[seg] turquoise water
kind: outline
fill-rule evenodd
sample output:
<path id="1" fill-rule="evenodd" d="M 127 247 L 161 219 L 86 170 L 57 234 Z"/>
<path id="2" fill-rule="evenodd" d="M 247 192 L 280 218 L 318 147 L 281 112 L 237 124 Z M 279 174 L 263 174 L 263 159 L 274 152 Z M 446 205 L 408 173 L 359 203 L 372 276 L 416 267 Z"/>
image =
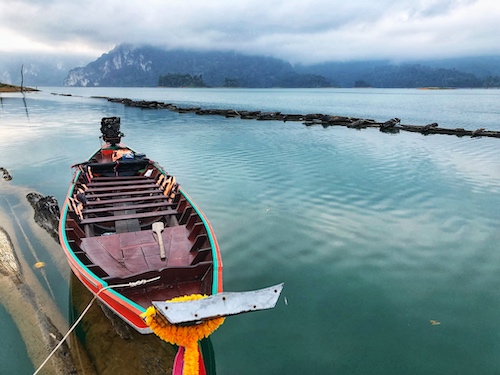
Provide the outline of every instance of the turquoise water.
<path id="1" fill-rule="evenodd" d="M 175 176 L 206 214 L 214 228 L 220 244 L 224 265 L 224 284 L 227 291 L 249 290 L 285 281 L 283 297 L 275 310 L 227 318 L 226 323 L 212 336 L 219 374 L 500 374 L 500 258 L 498 250 L 500 214 L 500 139 L 475 139 L 402 133 L 390 136 L 375 130 L 358 131 L 344 128 L 306 127 L 299 123 L 264 122 L 131 108 L 88 97 L 96 95 L 163 101 L 180 105 L 303 113 L 320 113 L 373 118 L 380 121 L 395 117 L 416 125 L 438 122 L 441 126 L 500 130 L 500 90 L 333 90 L 103 89 L 50 88 L 41 93 L 27 95 L 26 108 L 21 96 L 3 94 L 0 112 L 0 161 L 15 178 L 9 183 L 53 195 L 62 201 L 71 178 L 69 166 L 87 158 L 99 145 L 98 134 L 101 116 L 121 116 L 125 143 L 156 160 Z M 50 95 L 52 91 L 82 96 L 67 97 Z M 64 291 L 56 288 L 56 298 L 65 301 Z"/>
<path id="2" fill-rule="evenodd" d="M 0 337 L 0 364 L 1 362 L 0 374 L 29 374 L 33 373 L 34 369 L 31 363 L 22 338 L 20 333 L 15 324 L 12 318 L 3 306 L 0 303 L 0 332 L 2 333 Z"/>

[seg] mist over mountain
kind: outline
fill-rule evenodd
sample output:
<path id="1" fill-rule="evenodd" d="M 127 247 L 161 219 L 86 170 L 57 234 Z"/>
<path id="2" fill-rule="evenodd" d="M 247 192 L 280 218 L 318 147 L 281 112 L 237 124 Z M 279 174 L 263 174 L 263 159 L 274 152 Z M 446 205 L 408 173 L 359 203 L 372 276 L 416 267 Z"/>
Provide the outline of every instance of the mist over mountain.
<path id="1" fill-rule="evenodd" d="M 70 69 L 88 63 L 90 57 L 86 56 L 70 56 L 62 55 L 26 53 L 2 53 L 0 56 L 0 82 L 17 85 L 21 85 L 21 68 L 23 68 L 24 81 L 24 85 L 33 87 L 42 86 L 61 86 Z"/>
<path id="2" fill-rule="evenodd" d="M 467 73 L 473 74 L 480 78 L 484 78 L 490 76 L 500 76 L 500 56 L 485 56 L 481 57 L 469 57 L 450 59 L 427 60 L 420 62 L 423 65 L 436 68 L 444 68 L 453 69 Z"/>
<path id="3" fill-rule="evenodd" d="M 271 57 L 248 55 L 232 52 L 210 51 L 169 50 L 146 45 L 121 44 L 93 61 L 87 56 L 23 55 L 0 55 L 0 82 L 17 84 L 21 82 L 21 66 L 24 66 L 24 86 L 58 86 L 62 85 L 88 87 L 101 86 L 130 87 L 138 86 L 153 87 L 170 82 L 161 77 L 187 77 L 185 83 L 176 81 L 179 86 L 189 86 L 194 77 L 207 87 L 241 87 L 258 88 L 281 87 L 287 88 L 354 87 L 406 88 L 432 86 L 441 87 L 500 87 L 500 56 L 474 57 L 433 60 L 409 61 L 396 63 L 390 60 L 334 62 L 310 65 L 293 65 L 286 61 Z"/>
<path id="4" fill-rule="evenodd" d="M 459 88 L 500 87 L 500 68 L 497 64 L 498 58 L 493 57 L 471 59 L 465 58 L 434 61 L 425 61 L 398 63 L 393 63 L 389 61 L 372 61 L 341 63 L 336 62 L 319 64 L 310 66 L 295 66 L 297 72 L 320 75 L 332 80 L 340 87 L 356 87 L 401 88 L 432 87 L 442 87 Z M 362 81 L 363 85 L 357 85 Z"/>
<path id="5" fill-rule="evenodd" d="M 311 65 L 299 65 L 293 66 L 288 62 L 275 58 L 259 56 L 252 56 L 231 52 L 203 52 L 179 50 L 166 50 L 150 46 L 138 46 L 123 44 L 84 67 L 71 70 L 63 83 L 70 86 L 158 86 L 161 77 L 174 74 L 200 77 L 204 86 L 225 87 L 282 87 L 286 88 L 297 87 L 313 88 L 318 87 L 415 87 L 435 86 L 444 87 L 500 87 L 500 57 L 469 58 L 407 62 L 398 64 L 387 61 L 336 62 Z"/>
<path id="6" fill-rule="evenodd" d="M 93 62 L 84 67 L 71 70 L 64 81 L 65 86 L 158 86 L 160 77 L 169 74 L 176 74 L 196 76 L 201 76 L 205 85 L 219 87 L 224 86 L 230 81 L 233 87 L 296 87 L 308 83 L 303 80 L 311 79 L 313 85 L 323 87 L 332 85 L 328 80 L 320 77 L 312 77 L 308 74 L 301 75 L 295 71 L 291 64 L 279 59 L 261 56 L 251 56 L 230 52 L 203 52 L 179 50 L 166 50 L 150 46 L 136 46 L 124 44 L 103 55 Z M 317 78 L 313 83 L 312 78 Z"/>

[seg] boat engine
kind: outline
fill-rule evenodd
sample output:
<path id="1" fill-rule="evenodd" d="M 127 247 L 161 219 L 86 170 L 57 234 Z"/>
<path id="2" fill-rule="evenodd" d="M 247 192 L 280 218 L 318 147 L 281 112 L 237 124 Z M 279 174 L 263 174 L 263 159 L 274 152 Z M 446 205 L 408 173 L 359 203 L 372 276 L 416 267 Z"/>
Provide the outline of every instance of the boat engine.
<path id="1" fill-rule="evenodd" d="M 105 142 L 109 142 L 111 145 L 115 145 L 121 141 L 121 137 L 125 135 L 120 131 L 120 117 L 106 117 L 101 119 L 101 129 L 102 137 Z"/>

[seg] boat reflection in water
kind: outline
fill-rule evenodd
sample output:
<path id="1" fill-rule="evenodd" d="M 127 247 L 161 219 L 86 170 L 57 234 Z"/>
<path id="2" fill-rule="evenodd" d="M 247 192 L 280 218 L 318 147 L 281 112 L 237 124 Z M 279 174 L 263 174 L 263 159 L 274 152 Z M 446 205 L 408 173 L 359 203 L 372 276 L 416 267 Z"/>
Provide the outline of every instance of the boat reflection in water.
<path id="1" fill-rule="evenodd" d="M 172 372 L 172 365 L 177 348 L 161 340 L 154 335 L 142 335 L 132 328 L 99 301 L 94 301 L 91 307 L 75 330 L 71 340 L 73 345 L 75 338 L 86 352 L 93 366 L 88 370 L 90 374 L 94 373 L 102 375 L 110 374 L 167 374 Z M 70 301 L 69 312 L 71 324 L 75 321 L 93 299 L 93 294 L 87 290 L 74 274 L 71 274 L 70 285 Z"/>

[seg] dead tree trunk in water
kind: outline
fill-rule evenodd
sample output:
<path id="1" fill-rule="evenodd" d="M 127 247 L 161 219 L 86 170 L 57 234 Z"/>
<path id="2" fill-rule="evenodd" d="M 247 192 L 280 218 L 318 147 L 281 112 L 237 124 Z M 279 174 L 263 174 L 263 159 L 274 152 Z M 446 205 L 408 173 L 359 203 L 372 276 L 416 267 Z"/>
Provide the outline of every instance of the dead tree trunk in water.
<path id="1" fill-rule="evenodd" d="M 20 89 L 22 93 L 23 91 L 24 77 L 23 72 L 24 74 L 23 70 L 24 72 L 24 65 L 22 65 L 21 68 L 21 82 Z"/>

